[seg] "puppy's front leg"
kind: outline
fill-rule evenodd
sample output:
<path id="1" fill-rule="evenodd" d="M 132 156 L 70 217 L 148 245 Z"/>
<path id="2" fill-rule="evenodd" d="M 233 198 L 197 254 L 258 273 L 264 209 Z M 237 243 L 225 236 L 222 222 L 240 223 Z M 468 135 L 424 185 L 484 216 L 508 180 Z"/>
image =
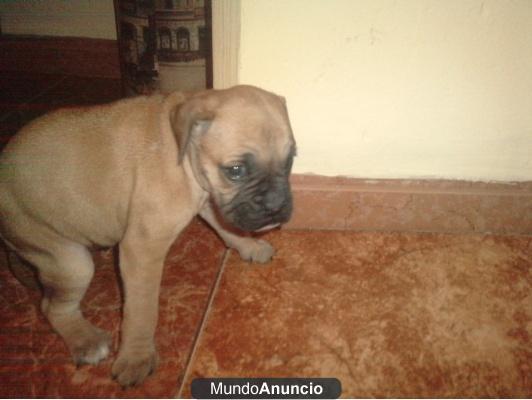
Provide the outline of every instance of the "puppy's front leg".
<path id="1" fill-rule="evenodd" d="M 176 236 L 172 234 L 162 234 L 149 232 L 153 229 L 145 226 L 137 228 L 129 229 L 119 246 L 120 260 L 120 269 L 123 282 L 125 300 L 121 332 L 121 340 L 119 354 L 113 365 L 112 374 L 123 387 L 139 384 L 156 369 L 157 355 L 154 340 L 154 335 L 157 323 L 160 285 L 165 257 L 171 244 Z M 152 226 L 157 226 L 156 221 L 151 221 Z"/>
<path id="2" fill-rule="evenodd" d="M 219 222 L 209 202 L 206 202 L 203 208 L 200 212 L 200 216 L 213 228 L 222 239 L 228 247 L 236 249 L 243 260 L 261 263 L 265 263 L 269 262 L 275 253 L 275 249 L 265 240 L 240 236 L 233 233 L 224 228 Z"/>

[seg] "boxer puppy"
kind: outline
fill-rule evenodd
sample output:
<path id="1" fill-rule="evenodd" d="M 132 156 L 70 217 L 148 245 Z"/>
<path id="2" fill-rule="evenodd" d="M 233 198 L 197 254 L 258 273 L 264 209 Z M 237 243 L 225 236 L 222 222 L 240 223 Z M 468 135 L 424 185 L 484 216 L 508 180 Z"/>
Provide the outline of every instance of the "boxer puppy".
<path id="1" fill-rule="evenodd" d="M 157 359 L 154 337 L 157 320 L 159 291 L 163 265 L 169 247 L 194 216 L 199 214 L 214 228 L 228 246 L 237 250 L 243 259 L 263 263 L 268 262 L 275 251 L 266 241 L 238 234 L 271 228 L 288 221 L 292 210 L 289 176 L 295 151 L 295 144 L 284 99 L 276 95 L 251 86 L 238 86 L 230 89 L 132 98 L 105 105 L 55 111 L 36 120 L 25 127 L 8 143 L 0 159 L 0 234 L 7 245 L 37 269 L 44 292 L 41 308 L 54 328 L 64 339 L 76 363 L 96 364 L 109 354 L 110 335 L 86 321 L 80 309 L 80 303 L 92 278 L 94 267 L 89 247 L 119 245 L 119 264 L 125 296 L 119 353 L 112 367 L 113 375 L 122 386 L 139 384 L 155 369 Z"/>

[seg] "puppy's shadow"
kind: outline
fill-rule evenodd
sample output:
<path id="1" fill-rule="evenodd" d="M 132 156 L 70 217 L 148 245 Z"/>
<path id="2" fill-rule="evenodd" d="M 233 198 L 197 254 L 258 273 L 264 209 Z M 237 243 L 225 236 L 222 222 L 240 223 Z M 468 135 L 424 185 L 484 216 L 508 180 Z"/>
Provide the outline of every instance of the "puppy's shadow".
<path id="1" fill-rule="evenodd" d="M 4 254 L 5 263 L 12 274 L 22 285 L 29 289 L 43 291 L 43 288 L 39 280 L 37 269 L 33 265 L 22 258 L 15 252 L 12 250 L 8 249 L 6 245 L 2 243 L 0 247 Z"/>

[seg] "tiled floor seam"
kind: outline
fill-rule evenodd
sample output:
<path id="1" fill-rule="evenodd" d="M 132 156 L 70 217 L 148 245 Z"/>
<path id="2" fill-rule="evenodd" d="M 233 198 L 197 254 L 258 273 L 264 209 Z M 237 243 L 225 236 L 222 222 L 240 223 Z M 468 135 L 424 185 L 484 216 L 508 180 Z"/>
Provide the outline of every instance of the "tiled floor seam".
<path id="1" fill-rule="evenodd" d="M 58 87 L 62 84 L 68 79 L 68 75 L 65 75 L 59 78 L 55 82 L 51 84 L 34 96 L 31 97 L 26 101 L 22 104 L 30 104 L 34 102 L 45 95 L 49 92 Z"/>
<path id="2" fill-rule="evenodd" d="M 222 259 L 220 268 L 218 272 L 210 293 L 208 301 L 196 334 L 193 343 L 188 359 L 186 363 L 182 381 L 174 398 L 181 398 L 184 386 L 187 382 L 187 380 L 190 370 L 192 362 L 193 363 L 196 350 L 199 343 L 207 321 L 215 297 L 228 260 L 231 252 L 230 249 L 227 249 Z"/>
<path id="3" fill-rule="evenodd" d="M 64 82 L 69 76 L 64 75 L 59 78 L 48 86 L 34 95 L 30 96 L 21 103 L 18 104 L 18 106 L 24 106 L 30 104 L 50 91 L 54 89 Z M 18 107 L 0 116 L 0 122 L 4 121 L 11 116 L 20 111 Z"/>

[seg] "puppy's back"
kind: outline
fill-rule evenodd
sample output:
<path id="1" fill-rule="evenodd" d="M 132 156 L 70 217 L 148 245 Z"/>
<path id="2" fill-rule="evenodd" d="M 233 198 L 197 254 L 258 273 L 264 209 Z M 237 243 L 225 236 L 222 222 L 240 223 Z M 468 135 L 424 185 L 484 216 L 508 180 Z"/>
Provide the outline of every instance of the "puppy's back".
<path id="1" fill-rule="evenodd" d="M 47 224 L 78 242 L 111 245 L 121 236 L 126 217 L 127 207 L 123 193 L 131 190 L 134 165 L 131 161 L 142 146 L 143 137 L 161 100 L 157 97 L 140 97 L 97 106 L 61 109 L 42 116 L 24 127 L 9 142 L 0 156 L 0 216 L 3 220 L 0 224 L 6 224 L 21 217 L 39 219 L 41 223 Z"/>

